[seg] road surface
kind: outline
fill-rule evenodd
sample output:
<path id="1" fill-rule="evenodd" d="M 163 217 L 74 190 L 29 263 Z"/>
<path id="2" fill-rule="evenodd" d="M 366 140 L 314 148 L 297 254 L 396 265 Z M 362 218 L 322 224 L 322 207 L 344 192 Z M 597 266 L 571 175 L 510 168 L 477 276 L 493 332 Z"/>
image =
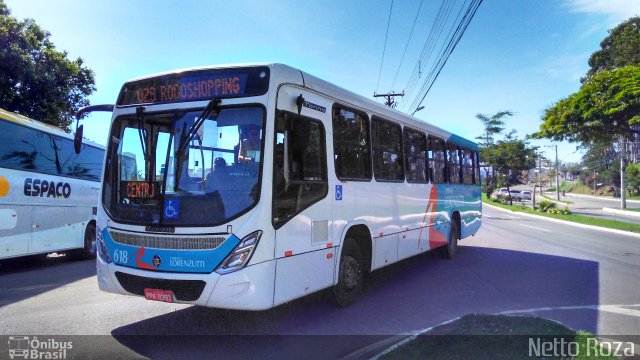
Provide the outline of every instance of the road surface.
<path id="1" fill-rule="evenodd" d="M 485 207 L 483 227 L 475 237 L 462 241 L 458 257 L 451 262 L 433 254 L 416 257 L 374 273 L 370 276 L 365 297 L 349 308 L 339 310 L 328 301 L 326 291 L 264 312 L 242 312 L 151 302 L 141 298 L 102 293 L 97 288 L 94 263 L 90 261 L 73 262 L 60 258 L 50 259 L 44 264 L 16 262 L 0 265 L 0 335 L 36 335 L 40 338 L 66 336 L 76 342 L 71 354 L 79 357 L 110 358 L 193 358 L 232 357 L 262 358 L 303 357 L 307 359 L 341 358 L 350 354 L 365 357 L 372 354 L 358 349 L 380 350 L 373 345 L 397 335 L 410 333 L 469 313 L 505 313 L 535 315 L 559 320 L 576 329 L 582 329 L 611 337 L 640 333 L 640 238 L 555 223 Z M 6 344 L 0 343 L 0 356 L 6 356 Z M 73 335 L 103 335 L 91 337 L 78 337 Z"/>

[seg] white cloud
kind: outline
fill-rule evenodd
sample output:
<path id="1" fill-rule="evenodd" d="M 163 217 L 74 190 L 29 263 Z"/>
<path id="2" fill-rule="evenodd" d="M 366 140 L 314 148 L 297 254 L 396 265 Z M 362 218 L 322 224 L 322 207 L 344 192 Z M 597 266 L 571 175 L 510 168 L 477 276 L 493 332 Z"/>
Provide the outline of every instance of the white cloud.
<path id="1" fill-rule="evenodd" d="M 619 22 L 634 16 L 640 15 L 640 0 L 565 0 L 565 5 L 572 11 L 577 12 L 588 13 L 605 14 L 611 16 L 613 22 Z"/>

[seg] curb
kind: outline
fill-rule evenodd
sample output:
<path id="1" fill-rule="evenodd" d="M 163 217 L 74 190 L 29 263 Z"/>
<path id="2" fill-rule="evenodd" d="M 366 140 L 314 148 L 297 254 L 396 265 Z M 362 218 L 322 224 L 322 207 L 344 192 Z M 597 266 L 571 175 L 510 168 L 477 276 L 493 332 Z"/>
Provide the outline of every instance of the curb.
<path id="1" fill-rule="evenodd" d="M 588 198 L 598 200 L 614 201 L 619 203 L 621 201 L 620 198 L 606 197 L 597 196 L 582 194 L 570 193 L 566 193 L 566 195 L 571 195 L 565 197 L 571 197 Z M 640 200 L 635 200 L 631 199 L 631 200 L 627 199 L 626 201 L 629 202 L 640 203 Z"/>
<path id="2" fill-rule="evenodd" d="M 640 218 L 640 212 L 630 211 L 611 208 L 606 208 L 606 207 L 602 209 L 603 213 L 607 213 L 612 214 L 624 216 L 638 218 Z"/>
<path id="3" fill-rule="evenodd" d="M 551 218 L 546 217 L 538 215 L 517 212 L 499 207 L 483 202 L 483 206 L 487 206 L 496 209 L 514 214 L 521 215 L 527 217 L 549 221 L 589 229 L 618 234 L 628 236 L 635 237 L 640 239 L 640 233 L 637 233 L 628 231 L 613 229 L 591 225 L 583 224 L 570 221 Z"/>

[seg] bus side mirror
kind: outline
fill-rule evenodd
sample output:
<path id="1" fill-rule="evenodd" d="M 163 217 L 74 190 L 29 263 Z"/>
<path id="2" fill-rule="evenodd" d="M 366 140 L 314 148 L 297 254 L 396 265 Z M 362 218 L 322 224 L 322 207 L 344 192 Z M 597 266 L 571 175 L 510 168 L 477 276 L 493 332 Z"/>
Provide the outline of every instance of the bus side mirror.
<path id="1" fill-rule="evenodd" d="M 80 125 L 76 130 L 74 137 L 74 150 L 77 155 L 81 152 L 82 141 L 83 135 L 83 125 Z"/>

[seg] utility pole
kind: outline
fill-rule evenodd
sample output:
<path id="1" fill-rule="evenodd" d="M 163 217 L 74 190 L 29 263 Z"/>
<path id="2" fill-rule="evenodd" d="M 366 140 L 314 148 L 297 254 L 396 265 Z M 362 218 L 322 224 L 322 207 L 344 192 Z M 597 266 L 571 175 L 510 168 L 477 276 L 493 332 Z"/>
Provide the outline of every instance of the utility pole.
<path id="1" fill-rule="evenodd" d="M 404 96 L 404 91 L 401 93 L 393 93 L 393 92 L 385 94 L 376 94 L 375 91 L 373 97 L 385 97 L 386 99 L 385 105 L 386 105 L 393 108 L 398 104 L 394 101 L 394 96 Z"/>
<path id="2" fill-rule="evenodd" d="M 540 195 L 542 195 L 542 185 L 541 180 L 542 176 L 541 171 L 541 167 L 542 159 L 541 154 L 539 154 L 539 158 L 538 173 L 538 183 L 540 190 Z"/>
<path id="3" fill-rule="evenodd" d="M 544 146 L 550 148 L 555 147 L 555 170 L 556 196 L 558 201 L 560 201 L 559 179 L 559 164 L 558 157 L 557 144 L 555 145 L 548 145 Z"/>
<path id="4" fill-rule="evenodd" d="M 620 171 L 621 177 L 620 181 L 621 187 L 620 192 L 621 190 L 621 208 L 622 210 L 626 209 L 626 186 L 625 181 L 626 159 L 626 139 L 622 136 L 620 137 L 621 153 L 621 167 Z"/>

